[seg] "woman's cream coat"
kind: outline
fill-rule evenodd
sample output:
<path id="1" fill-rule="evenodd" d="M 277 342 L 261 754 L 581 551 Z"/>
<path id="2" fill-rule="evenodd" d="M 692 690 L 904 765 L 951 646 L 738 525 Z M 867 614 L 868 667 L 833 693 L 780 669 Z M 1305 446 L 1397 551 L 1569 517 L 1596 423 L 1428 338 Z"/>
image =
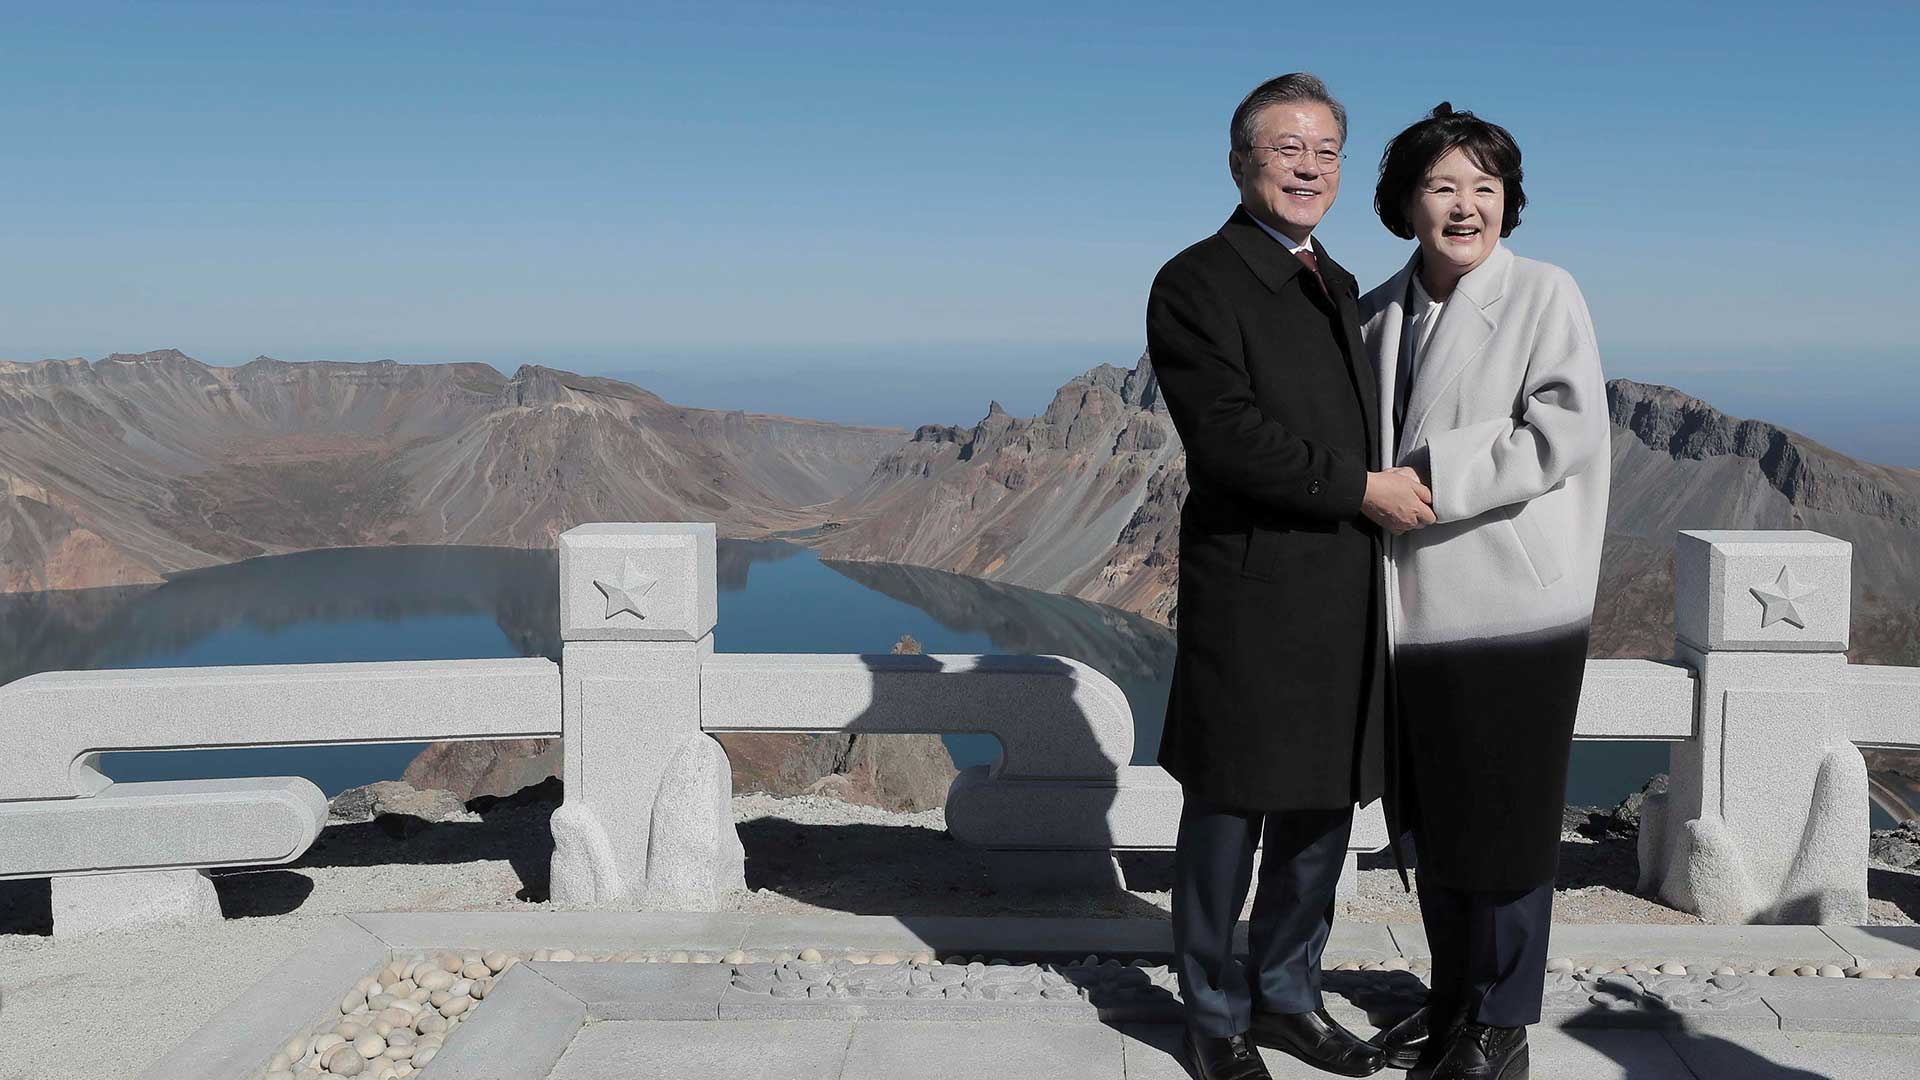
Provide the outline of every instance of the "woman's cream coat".
<path id="1" fill-rule="evenodd" d="M 1502 244 L 1459 282 L 1437 325 L 1412 388 L 1398 436 L 1392 410 L 1409 280 L 1419 256 L 1359 302 L 1363 334 L 1379 378 L 1383 453 L 1393 465 L 1421 462 L 1433 492 L 1437 524 L 1392 538 L 1387 564 L 1390 640 L 1396 646 L 1475 641 L 1585 626 L 1592 614 L 1609 493 L 1609 420 L 1604 380 L 1587 305 L 1571 276 L 1553 265 L 1515 256 Z"/>

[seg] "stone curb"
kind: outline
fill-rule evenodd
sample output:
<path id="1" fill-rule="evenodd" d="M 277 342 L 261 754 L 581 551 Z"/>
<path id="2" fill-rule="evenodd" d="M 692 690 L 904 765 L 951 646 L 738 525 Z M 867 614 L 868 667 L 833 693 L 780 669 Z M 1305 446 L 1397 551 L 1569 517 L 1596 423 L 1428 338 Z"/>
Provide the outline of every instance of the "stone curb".
<path id="1" fill-rule="evenodd" d="M 427 1068 L 443 1080 L 526 1080 L 546 1077 L 588 1018 L 587 1004 L 534 969 L 556 965 L 517 964 L 503 973 L 483 1008 L 475 1010 L 473 1020 L 461 1026 L 458 1036 L 449 1039 Z"/>
<path id="2" fill-rule="evenodd" d="M 278 966 L 245 990 L 199 1029 L 140 1074 L 140 1080 L 175 1080 L 180 1077 L 246 1080 L 258 1077 L 271 1054 L 297 1027 L 339 1017 L 339 1001 L 352 984 L 391 959 L 388 947 L 345 915 L 331 919 Z"/>

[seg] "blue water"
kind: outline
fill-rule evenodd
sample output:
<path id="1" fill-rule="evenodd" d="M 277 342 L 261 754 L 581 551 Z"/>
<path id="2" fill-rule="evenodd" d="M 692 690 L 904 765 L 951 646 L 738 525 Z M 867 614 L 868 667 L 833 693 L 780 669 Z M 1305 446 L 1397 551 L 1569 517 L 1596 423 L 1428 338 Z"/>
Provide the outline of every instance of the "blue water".
<path id="1" fill-rule="evenodd" d="M 0 596 L 0 682 L 43 670 L 535 656 L 558 658 L 556 560 L 552 552 L 466 547 L 392 547 L 328 550 L 259 559 L 176 575 L 163 585 Z M 1174 649 L 1172 632 L 1143 618 L 1083 601 L 912 567 L 821 561 L 810 549 L 778 542 L 720 541 L 717 650 L 736 652 L 887 652 L 906 633 L 930 653 L 1048 653 L 1076 658 L 1105 673 L 1124 689 L 1136 717 L 1135 763 L 1151 763 L 1159 740 Z M 421 744 L 378 745 L 106 754 L 101 767 L 117 781 L 280 775 L 305 775 L 328 793 L 400 775 Z M 1586 742 L 1575 746 L 1569 802 L 1611 805 L 1667 765 L 1663 744 Z M 990 761 L 997 745 L 985 735 L 947 737 L 957 765 Z"/>

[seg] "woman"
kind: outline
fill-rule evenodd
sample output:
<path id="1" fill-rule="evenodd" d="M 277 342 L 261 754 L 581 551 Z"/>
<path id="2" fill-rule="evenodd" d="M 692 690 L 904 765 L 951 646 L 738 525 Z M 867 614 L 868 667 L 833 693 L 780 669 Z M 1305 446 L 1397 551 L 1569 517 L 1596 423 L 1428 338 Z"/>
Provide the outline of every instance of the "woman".
<path id="1" fill-rule="evenodd" d="M 1435 523 L 1389 539 L 1386 583 L 1401 754 L 1396 787 L 1417 858 L 1418 895 L 1434 961 L 1428 1008 L 1385 1036 L 1397 1065 L 1434 1064 L 1433 1080 L 1523 1080 L 1529 1067 L 1525 1028 L 1539 1019 L 1567 765 L 1597 579 L 1609 485 L 1609 428 L 1603 376 L 1587 307 L 1571 276 L 1555 266 L 1516 256 L 1499 242 L 1519 225 L 1524 198 L 1520 151 L 1508 131 L 1444 103 L 1390 142 L 1380 168 L 1375 208 L 1390 232 L 1419 244 L 1404 269 L 1360 300 L 1364 337 L 1379 377 L 1385 464 L 1413 467 L 1431 490 Z"/>

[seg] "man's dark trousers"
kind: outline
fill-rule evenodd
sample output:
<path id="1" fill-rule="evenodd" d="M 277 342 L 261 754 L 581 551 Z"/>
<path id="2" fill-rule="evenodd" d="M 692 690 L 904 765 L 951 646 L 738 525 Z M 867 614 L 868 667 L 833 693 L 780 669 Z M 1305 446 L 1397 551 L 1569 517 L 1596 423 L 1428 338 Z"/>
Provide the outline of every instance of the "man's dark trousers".
<path id="1" fill-rule="evenodd" d="M 1175 858 L 1172 909 L 1175 961 L 1190 1026 L 1197 1035 L 1222 1038 L 1247 1032 L 1253 1010 L 1298 1014 L 1322 1008 L 1320 965 L 1335 914 L 1335 894 L 1351 830 L 1354 809 L 1251 812 L 1188 797 L 1184 799 Z M 1250 886 L 1256 845 L 1262 846 L 1259 882 L 1249 923 L 1249 964 L 1233 955 L 1233 932 Z"/>

